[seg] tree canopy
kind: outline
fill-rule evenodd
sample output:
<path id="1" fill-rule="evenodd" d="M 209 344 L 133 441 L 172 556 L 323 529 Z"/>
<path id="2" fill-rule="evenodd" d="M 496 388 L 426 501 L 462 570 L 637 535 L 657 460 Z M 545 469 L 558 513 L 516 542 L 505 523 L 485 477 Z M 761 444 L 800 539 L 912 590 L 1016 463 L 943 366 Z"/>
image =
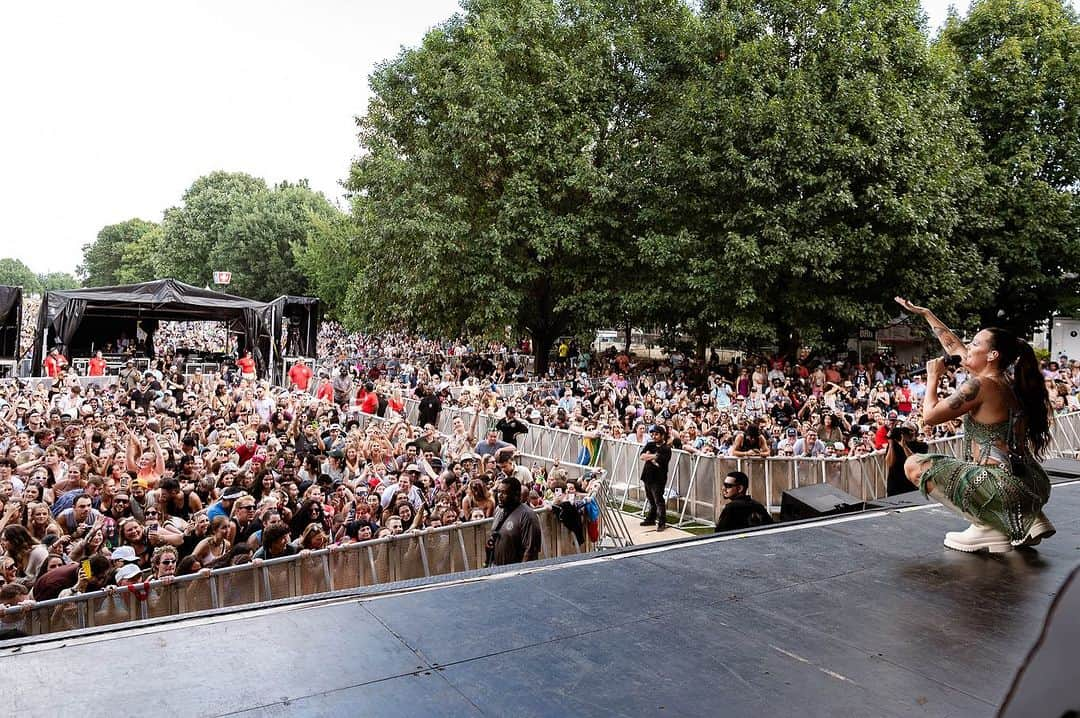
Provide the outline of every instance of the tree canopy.
<path id="1" fill-rule="evenodd" d="M 1030 331 L 1055 311 L 1077 311 L 1080 288 L 1080 158 L 1080 25 L 1075 11 L 1063 0 L 980 0 L 972 5 L 967 18 L 950 17 L 937 41 L 937 49 L 956 63 L 957 97 L 980 138 L 979 158 L 982 180 L 965 218 L 953 236 L 955 243 L 978 251 L 980 267 L 998 282 L 987 282 L 993 296 L 979 310 L 984 324 L 1002 324 L 1022 333 Z"/>
<path id="2" fill-rule="evenodd" d="M 83 261 L 78 270 L 86 287 L 109 286 L 126 283 L 120 277 L 140 276 L 137 281 L 145 281 L 154 278 L 150 276 L 142 277 L 142 272 L 135 270 L 140 265 L 135 260 L 130 249 L 141 241 L 145 235 L 158 228 L 158 224 L 135 218 L 119 223 L 106 226 L 100 230 L 94 241 L 83 246 Z"/>
<path id="3" fill-rule="evenodd" d="M 181 204 L 166 210 L 161 225 L 136 219 L 104 227 L 93 242 L 84 246 L 80 271 L 87 286 L 136 283 L 162 277 L 172 277 L 197 285 L 209 285 L 214 271 L 232 271 L 231 292 L 265 301 L 284 294 L 305 294 L 309 283 L 293 252 L 302 252 L 317 227 L 338 221 L 342 214 L 321 194 L 310 189 L 305 182 L 281 184 L 271 188 L 262 180 L 243 173 L 214 172 L 196 180 L 183 195 Z"/>

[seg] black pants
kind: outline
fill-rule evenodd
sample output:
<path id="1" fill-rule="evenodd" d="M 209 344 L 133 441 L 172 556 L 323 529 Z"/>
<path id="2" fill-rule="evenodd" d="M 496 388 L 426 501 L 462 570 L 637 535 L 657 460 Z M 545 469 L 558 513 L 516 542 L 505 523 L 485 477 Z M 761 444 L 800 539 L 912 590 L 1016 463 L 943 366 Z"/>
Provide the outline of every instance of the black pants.
<path id="1" fill-rule="evenodd" d="M 666 500 L 664 495 L 666 486 L 666 481 L 659 481 L 646 478 L 643 482 L 649 503 L 649 508 L 646 517 L 646 521 L 655 521 L 661 526 L 666 525 Z"/>

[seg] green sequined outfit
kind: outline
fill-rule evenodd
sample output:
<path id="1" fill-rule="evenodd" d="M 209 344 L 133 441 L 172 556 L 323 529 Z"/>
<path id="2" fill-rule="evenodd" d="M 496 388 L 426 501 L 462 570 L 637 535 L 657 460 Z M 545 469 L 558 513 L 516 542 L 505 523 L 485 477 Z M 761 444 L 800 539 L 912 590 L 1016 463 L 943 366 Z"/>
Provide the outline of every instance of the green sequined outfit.
<path id="1" fill-rule="evenodd" d="M 931 465 L 921 474 L 919 488 L 925 497 L 927 481 L 933 481 L 957 507 L 981 524 L 990 526 L 1005 534 L 1014 542 L 1023 539 L 1050 495 L 1050 482 L 1044 470 L 1028 451 L 1022 452 L 1023 459 L 1014 472 L 1007 455 L 999 448 L 998 443 L 1010 444 L 1016 417 L 1012 411 L 1006 421 L 983 425 L 965 414 L 963 442 L 964 460 L 941 454 L 927 454 L 917 455 L 919 461 L 930 461 Z M 973 462 L 972 444 L 980 447 L 980 457 L 993 457 L 999 460 L 998 464 L 978 464 Z"/>

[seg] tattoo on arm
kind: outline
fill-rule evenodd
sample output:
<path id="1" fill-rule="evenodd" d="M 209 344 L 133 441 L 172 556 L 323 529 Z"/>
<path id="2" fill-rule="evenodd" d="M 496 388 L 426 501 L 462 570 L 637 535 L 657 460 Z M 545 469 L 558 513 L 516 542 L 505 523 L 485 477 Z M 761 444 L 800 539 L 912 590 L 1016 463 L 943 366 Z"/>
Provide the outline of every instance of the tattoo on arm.
<path id="1" fill-rule="evenodd" d="M 960 409 L 964 404 L 971 401 L 978 395 L 981 385 L 978 378 L 973 377 L 966 380 L 956 393 L 950 396 L 948 405 L 951 409 L 956 410 Z"/>

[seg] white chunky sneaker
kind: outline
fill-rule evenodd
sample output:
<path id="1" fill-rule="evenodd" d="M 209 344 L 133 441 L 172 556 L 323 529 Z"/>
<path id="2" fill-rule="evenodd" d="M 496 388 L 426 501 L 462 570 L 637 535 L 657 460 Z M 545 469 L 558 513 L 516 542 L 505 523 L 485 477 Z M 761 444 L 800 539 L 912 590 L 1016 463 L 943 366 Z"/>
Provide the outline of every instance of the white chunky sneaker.
<path id="1" fill-rule="evenodd" d="M 1006 535 L 988 526 L 979 525 L 973 523 L 964 531 L 947 533 L 943 542 L 945 546 L 951 549 L 964 552 L 974 552 L 987 551 L 991 553 L 1006 553 L 1012 550 L 1013 546 Z"/>
<path id="2" fill-rule="evenodd" d="M 1043 539 L 1052 537 L 1056 532 L 1056 529 L 1048 519 L 1044 513 L 1040 512 L 1025 537 L 1021 540 L 1012 542 L 1015 547 L 1028 547 L 1038 545 Z"/>

